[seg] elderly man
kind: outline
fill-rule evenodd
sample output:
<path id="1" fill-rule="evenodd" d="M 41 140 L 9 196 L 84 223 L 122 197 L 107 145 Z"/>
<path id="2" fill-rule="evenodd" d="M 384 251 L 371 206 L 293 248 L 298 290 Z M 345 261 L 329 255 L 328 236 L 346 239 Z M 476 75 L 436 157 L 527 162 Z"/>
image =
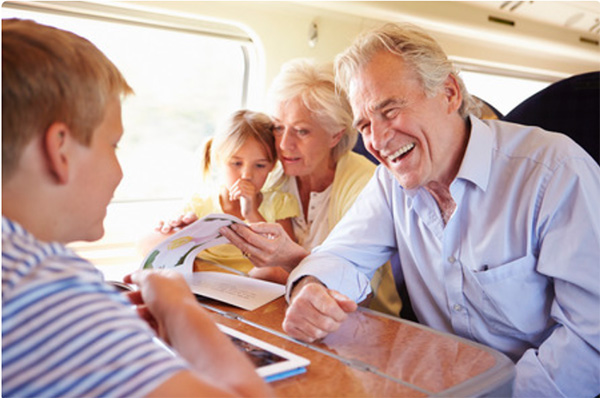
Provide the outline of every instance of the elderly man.
<path id="1" fill-rule="evenodd" d="M 597 202 L 600 197 L 600 169 L 594 160 L 568 137 L 536 128 L 496 121 L 483 121 L 474 116 L 473 101 L 439 45 L 423 31 L 411 26 L 388 25 L 362 36 L 336 60 L 338 83 L 348 92 L 356 123 L 367 148 L 382 164 L 357 201 L 324 243 L 305 258 L 290 276 L 288 283 L 289 306 L 283 328 L 292 336 L 312 342 L 339 328 L 348 313 L 370 294 L 369 278 L 377 268 L 397 252 L 413 306 L 420 322 L 442 331 L 453 333 L 496 348 L 516 360 L 515 396 L 593 396 L 600 392 L 600 301 L 599 297 L 600 219 Z"/>

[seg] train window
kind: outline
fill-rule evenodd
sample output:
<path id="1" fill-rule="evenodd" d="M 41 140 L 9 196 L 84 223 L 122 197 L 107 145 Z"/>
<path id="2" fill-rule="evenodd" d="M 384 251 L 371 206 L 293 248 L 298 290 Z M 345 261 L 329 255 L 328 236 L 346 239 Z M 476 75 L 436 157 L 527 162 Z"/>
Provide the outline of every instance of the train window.
<path id="1" fill-rule="evenodd" d="M 229 113 L 246 105 L 252 42 L 241 34 L 232 37 L 225 26 L 225 34 L 215 34 L 214 23 L 204 33 L 196 21 L 183 27 L 169 21 L 168 25 L 138 18 L 120 21 L 124 14 L 119 10 L 108 16 L 104 9 L 101 14 L 89 15 L 82 9 L 53 9 L 52 2 L 43 7 L 27 8 L 26 4 L 8 3 L 3 4 L 2 16 L 32 19 L 38 22 L 72 31 L 90 40 L 106 54 L 119 68 L 135 91 L 135 95 L 126 99 L 123 104 L 123 120 L 125 131 L 118 153 L 124 176 L 109 207 L 105 226 L 106 234 L 99 246 L 121 246 L 130 248 L 139 234 L 149 230 L 158 219 L 179 205 L 183 197 L 198 186 L 189 178 L 197 164 L 197 149 Z M 163 15 L 153 17 L 160 22 Z M 67 7 L 69 2 L 58 2 Z M 77 248 L 88 247 L 84 243 Z"/>
<path id="2" fill-rule="evenodd" d="M 470 93 L 484 100 L 495 108 L 501 113 L 505 115 L 524 100 L 548 86 L 551 82 L 524 77 L 515 77 L 490 73 L 462 70 L 460 74 L 469 92 Z"/>

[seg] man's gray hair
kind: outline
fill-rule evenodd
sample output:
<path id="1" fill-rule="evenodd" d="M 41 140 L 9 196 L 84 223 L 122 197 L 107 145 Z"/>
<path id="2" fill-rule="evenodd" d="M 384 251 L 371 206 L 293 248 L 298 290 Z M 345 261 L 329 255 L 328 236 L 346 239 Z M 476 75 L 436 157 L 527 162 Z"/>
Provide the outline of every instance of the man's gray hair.
<path id="1" fill-rule="evenodd" d="M 449 75 L 453 75 L 457 82 L 462 96 L 462 103 L 459 109 L 459 113 L 463 118 L 467 118 L 469 114 L 479 115 L 479 103 L 468 92 L 464 84 L 453 65 L 437 42 L 423 30 L 411 24 L 394 24 L 390 23 L 378 28 L 361 34 L 347 50 L 337 56 L 335 61 L 336 77 L 336 83 L 341 90 L 348 92 L 350 82 L 354 75 L 380 51 L 388 51 L 399 56 L 410 66 L 415 70 L 427 95 L 430 96 L 434 95 L 442 88 L 445 81 Z"/>

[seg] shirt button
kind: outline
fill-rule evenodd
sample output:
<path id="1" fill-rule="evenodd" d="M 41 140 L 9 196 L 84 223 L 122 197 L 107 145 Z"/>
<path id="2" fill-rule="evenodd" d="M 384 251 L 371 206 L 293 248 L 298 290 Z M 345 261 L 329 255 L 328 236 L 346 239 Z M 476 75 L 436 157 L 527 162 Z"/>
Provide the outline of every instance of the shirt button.
<path id="1" fill-rule="evenodd" d="M 451 257 L 447 257 L 449 258 L 447 259 L 449 263 L 453 264 L 456 260 L 454 256 L 449 256 Z"/>
<path id="2" fill-rule="evenodd" d="M 459 311 L 461 311 L 463 307 L 462 306 L 458 304 L 454 304 L 453 309 L 458 312 Z"/>

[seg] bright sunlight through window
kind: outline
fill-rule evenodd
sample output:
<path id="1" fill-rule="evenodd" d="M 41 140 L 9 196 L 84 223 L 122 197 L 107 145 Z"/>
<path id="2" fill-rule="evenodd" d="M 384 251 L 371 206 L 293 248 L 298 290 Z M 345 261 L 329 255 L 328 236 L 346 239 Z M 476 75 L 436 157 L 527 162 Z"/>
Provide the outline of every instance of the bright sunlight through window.
<path id="1" fill-rule="evenodd" d="M 504 76 L 499 75 L 469 71 L 461 71 L 460 75 L 465 83 L 468 91 L 479 98 L 484 100 L 505 115 L 527 98 L 547 87 L 551 83 L 528 79 Z"/>
<path id="2" fill-rule="evenodd" d="M 69 17 L 45 13 L 37 13 L 3 8 L 3 18 L 12 17 L 30 18 L 42 23 L 70 30 L 90 40 L 98 47 L 116 64 L 136 93 L 123 102 L 123 120 L 125 131 L 118 153 L 125 177 L 115 193 L 115 201 L 182 198 L 191 188 L 190 176 L 197 162 L 194 158 L 196 150 L 206 137 L 213 134 L 216 126 L 230 113 L 242 106 L 246 63 L 240 43 L 205 35 L 82 18 Z"/>
<path id="3" fill-rule="evenodd" d="M 143 24 L 115 21 L 111 18 L 92 18 L 10 7 L 5 3 L 2 9 L 2 18 L 14 17 L 32 19 L 38 22 L 71 31 L 90 40 L 116 64 L 136 93 L 123 102 L 123 120 L 125 132 L 117 151 L 124 176 L 108 209 L 105 221 L 105 235 L 99 242 L 77 242 L 71 245 L 79 254 L 91 261 L 103 271 L 108 279 L 121 279 L 115 276 L 139 267 L 141 254 L 135 249 L 137 240 L 152 230 L 159 220 L 172 215 L 180 207 L 183 198 L 200 188 L 197 179 L 197 150 L 229 114 L 244 106 L 248 83 L 248 50 L 253 44 L 249 41 L 222 38 L 217 35 L 192 32 L 172 26 L 168 29 Z M 152 14 L 153 20 L 163 18 Z M 193 21 L 194 27 L 202 25 Z"/>

